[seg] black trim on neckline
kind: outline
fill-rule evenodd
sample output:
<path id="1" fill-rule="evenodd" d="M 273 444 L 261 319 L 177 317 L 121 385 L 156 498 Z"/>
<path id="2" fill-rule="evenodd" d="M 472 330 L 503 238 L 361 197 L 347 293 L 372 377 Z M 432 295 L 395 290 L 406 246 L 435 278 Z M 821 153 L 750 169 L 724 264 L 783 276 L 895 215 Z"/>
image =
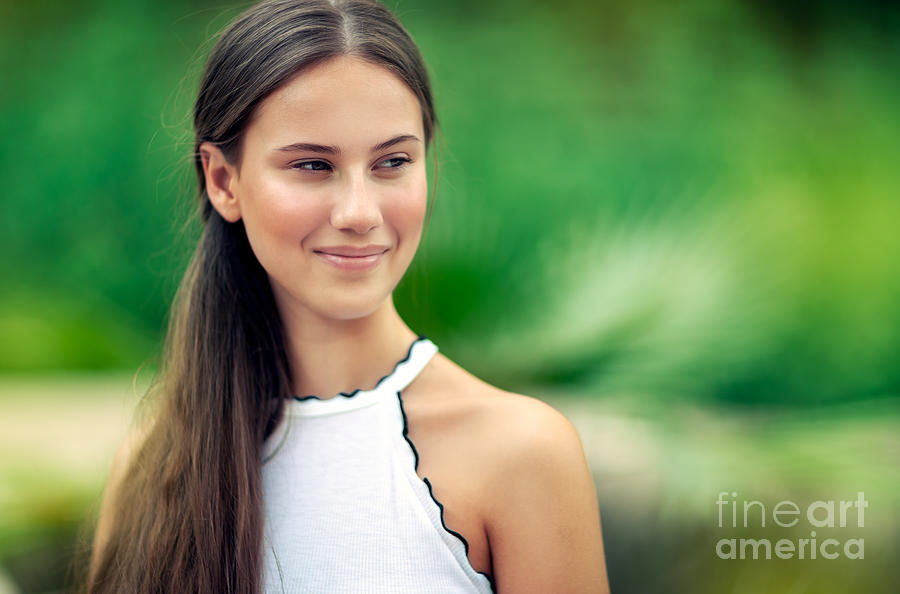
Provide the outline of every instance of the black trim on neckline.
<path id="1" fill-rule="evenodd" d="M 444 517 L 444 506 L 435 496 L 430 482 L 426 476 L 419 479 L 426 485 L 430 497 L 439 509 L 439 517 L 444 530 L 448 533 L 453 535 L 463 544 L 467 562 L 472 570 L 485 577 L 488 581 L 492 592 L 496 592 L 496 586 L 493 577 L 487 573 L 476 570 L 472 567 L 471 562 L 468 558 L 469 544 L 463 535 L 449 528 L 446 524 Z M 416 448 L 409 436 L 408 431 L 408 422 L 403 403 L 401 390 L 397 390 L 397 394 L 402 421 L 402 435 L 409 446 L 414 457 L 414 472 L 417 472 L 419 461 L 419 456 Z"/>
<path id="2" fill-rule="evenodd" d="M 300 401 L 315 400 L 326 401 L 339 396 L 347 398 L 350 398 L 361 392 L 370 392 L 376 390 L 385 380 L 393 375 L 401 364 L 409 360 L 414 346 L 427 338 L 425 335 L 419 335 L 411 344 L 405 357 L 396 363 L 391 371 L 380 379 L 372 389 L 364 390 L 358 388 L 351 392 L 342 392 L 331 398 L 325 398 L 315 395 L 311 395 L 301 396 L 293 395 L 291 400 Z"/>

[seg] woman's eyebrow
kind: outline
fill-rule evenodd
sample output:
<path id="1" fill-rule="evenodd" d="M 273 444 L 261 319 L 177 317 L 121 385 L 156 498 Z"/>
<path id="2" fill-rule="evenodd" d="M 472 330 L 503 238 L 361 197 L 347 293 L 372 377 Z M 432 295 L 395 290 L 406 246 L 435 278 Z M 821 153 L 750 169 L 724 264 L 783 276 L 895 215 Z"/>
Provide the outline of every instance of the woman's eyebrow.
<path id="1" fill-rule="evenodd" d="M 277 149 L 280 152 L 297 152 L 299 151 L 337 155 L 341 153 L 340 149 L 336 146 L 316 144 L 316 143 L 299 142 L 284 146 Z M 376 145 L 371 148 L 371 152 L 378 152 L 402 142 L 411 141 L 421 142 L 417 136 L 410 134 L 402 134 Z"/>
<path id="2" fill-rule="evenodd" d="M 414 135 L 408 134 L 400 135 L 372 147 L 371 152 L 379 152 L 399 143 L 409 141 L 415 141 L 420 142 L 420 139 Z"/>
<path id="3" fill-rule="evenodd" d="M 276 150 L 283 152 L 294 152 L 299 151 L 320 153 L 333 154 L 340 154 L 340 150 L 334 146 L 323 145 L 312 143 L 300 142 L 281 147 Z"/>

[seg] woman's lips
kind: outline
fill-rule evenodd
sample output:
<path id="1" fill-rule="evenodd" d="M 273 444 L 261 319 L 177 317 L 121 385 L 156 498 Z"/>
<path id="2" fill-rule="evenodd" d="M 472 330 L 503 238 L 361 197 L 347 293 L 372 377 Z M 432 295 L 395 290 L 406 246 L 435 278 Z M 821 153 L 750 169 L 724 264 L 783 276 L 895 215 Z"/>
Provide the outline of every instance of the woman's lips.
<path id="1" fill-rule="evenodd" d="M 385 252 L 364 256 L 345 256 L 332 254 L 325 252 L 315 251 L 317 255 L 330 264 L 342 270 L 352 270 L 356 271 L 367 270 L 375 267 L 387 250 Z"/>

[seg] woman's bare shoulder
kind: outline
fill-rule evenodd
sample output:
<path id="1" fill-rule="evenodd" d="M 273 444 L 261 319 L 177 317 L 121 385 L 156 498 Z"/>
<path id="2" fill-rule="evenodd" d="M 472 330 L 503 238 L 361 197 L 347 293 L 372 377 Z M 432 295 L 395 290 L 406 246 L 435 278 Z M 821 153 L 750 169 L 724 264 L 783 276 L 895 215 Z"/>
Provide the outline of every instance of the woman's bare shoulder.
<path id="1" fill-rule="evenodd" d="M 565 416 L 548 404 L 534 397 L 501 389 L 490 384 L 473 375 L 443 355 L 438 354 L 426 389 L 430 406 L 437 414 L 450 415 L 470 439 L 474 436 L 482 447 L 495 446 L 506 452 L 510 450 L 538 450 L 561 441 L 575 441 L 580 449 L 577 431 Z"/>
<path id="2" fill-rule="evenodd" d="M 536 470 L 544 468 L 551 473 L 562 467 L 567 467 L 573 472 L 586 474 L 587 466 L 580 438 L 576 429 L 564 415 L 548 404 L 534 397 L 501 389 L 480 379 L 442 355 L 437 355 L 423 386 L 419 418 L 423 431 L 439 439 L 445 448 L 469 459 L 468 469 L 473 478 L 479 477 L 486 483 L 537 480 Z M 488 484 L 487 497 L 492 499 L 498 491 Z M 504 501 L 496 501 L 498 507 L 504 506 Z"/>
<path id="3" fill-rule="evenodd" d="M 490 546 L 494 576 L 502 591 L 607 592 L 608 588 L 595 486 L 577 430 L 564 415 L 548 404 L 532 396 L 503 390 L 478 379 L 445 357 L 435 364 L 434 385 L 444 386 L 434 391 L 435 412 L 451 413 L 445 436 L 459 456 L 466 455 L 473 478 L 478 477 L 482 497 L 480 506 Z"/>

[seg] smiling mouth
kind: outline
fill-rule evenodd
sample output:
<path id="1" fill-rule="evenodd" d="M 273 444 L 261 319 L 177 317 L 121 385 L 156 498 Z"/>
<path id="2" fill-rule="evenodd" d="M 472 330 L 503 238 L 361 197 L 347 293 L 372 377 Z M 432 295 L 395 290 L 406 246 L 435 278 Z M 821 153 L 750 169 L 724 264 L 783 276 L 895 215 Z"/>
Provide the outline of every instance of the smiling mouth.
<path id="1" fill-rule="evenodd" d="M 344 258 L 351 258 L 353 259 L 370 257 L 377 256 L 383 254 L 386 250 L 365 254 L 359 254 L 357 255 L 323 251 L 321 250 L 314 250 L 314 252 L 319 254 L 332 256 Z"/>
<path id="2" fill-rule="evenodd" d="M 373 244 L 363 246 L 343 245 L 326 246 L 326 248 L 314 249 L 314 252 L 327 254 L 344 257 L 364 257 L 378 255 L 383 253 L 389 249 L 390 246 Z"/>
<path id="3" fill-rule="evenodd" d="M 386 249 L 379 252 L 361 255 L 342 255 L 316 250 L 314 250 L 314 253 L 330 264 L 340 269 L 347 270 L 366 270 L 375 267 L 382 257 L 388 250 Z"/>

